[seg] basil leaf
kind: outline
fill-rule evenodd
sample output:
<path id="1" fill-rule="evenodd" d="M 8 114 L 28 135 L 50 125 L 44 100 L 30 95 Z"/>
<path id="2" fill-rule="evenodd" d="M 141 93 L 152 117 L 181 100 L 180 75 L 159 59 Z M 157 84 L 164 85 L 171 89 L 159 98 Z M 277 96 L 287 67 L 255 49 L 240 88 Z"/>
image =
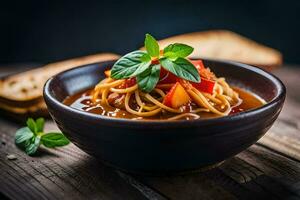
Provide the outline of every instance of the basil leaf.
<path id="1" fill-rule="evenodd" d="M 114 65 L 111 70 L 111 77 L 115 79 L 123 79 L 133 77 L 143 72 L 149 67 L 151 63 L 151 59 L 150 56 L 147 56 L 147 53 L 143 51 L 138 50 L 127 54 L 119 59 Z"/>
<path id="2" fill-rule="evenodd" d="M 33 132 L 27 127 L 23 127 L 23 128 L 17 130 L 16 134 L 15 135 L 15 143 L 18 144 L 22 143 L 30 139 L 34 136 Z"/>
<path id="3" fill-rule="evenodd" d="M 37 150 L 40 144 L 41 137 L 40 136 L 36 136 L 35 138 L 34 136 L 30 143 L 29 142 L 25 148 L 25 152 L 29 155 L 33 155 Z"/>
<path id="4" fill-rule="evenodd" d="M 184 44 L 178 43 L 174 43 L 176 44 L 171 44 L 164 48 L 164 56 L 170 58 L 186 57 L 192 53 L 194 49 L 193 47 Z"/>
<path id="5" fill-rule="evenodd" d="M 151 63 L 151 56 L 150 58 L 149 54 L 145 53 L 147 54 L 145 54 L 141 57 L 141 61 L 144 62 L 149 62 L 150 61 Z"/>
<path id="6" fill-rule="evenodd" d="M 168 71 L 169 71 L 175 75 L 186 80 L 194 82 L 200 82 L 200 78 L 198 70 L 196 69 L 194 65 L 187 60 L 183 58 L 178 58 L 175 60 L 174 61 L 167 58 L 163 58 L 159 60 L 161 61 L 160 62 L 163 68 L 164 68 Z"/>
<path id="7" fill-rule="evenodd" d="M 155 65 L 150 68 L 149 68 L 144 72 L 141 74 L 137 76 L 137 81 L 139 88 L 143 91 L 148 93 L 152 91 L 155 87 L 158 81 L 159 81 L 160 73 L 160 65 Z"/>
<path id="8" fill-rule="evenodd" d="M 144 41 L 145 45 L 144 43 L 146 49 L 148 53 L 151 57 L 159 57 L 159 47 L 158 43 L 154 37 L 149 34 L 146 34 L 145 43 Z"/>
<path id="9" fill-rule="evenodd" d="M 64 146 L 70 143 L 70 141 L 61 133 L 56 133 L 52 132 L 54 133 L 48 133 L 42 136 L 41 140 L 43 145 L 50 148 L 62 146 Z"/>
<path id="10" fill-rule="evenodd" d="M 37 133 L 37 126 L 35 122 L 32 118 L 28 118 L 26 123 L 28 128 L 35 134 Z"/>
<path id="11" fill-rule="evenodd" d="M 37 132 L 43 132 L 44 126 L 45 121 L 44 118 L 39 118 L 36 120 Z"/>

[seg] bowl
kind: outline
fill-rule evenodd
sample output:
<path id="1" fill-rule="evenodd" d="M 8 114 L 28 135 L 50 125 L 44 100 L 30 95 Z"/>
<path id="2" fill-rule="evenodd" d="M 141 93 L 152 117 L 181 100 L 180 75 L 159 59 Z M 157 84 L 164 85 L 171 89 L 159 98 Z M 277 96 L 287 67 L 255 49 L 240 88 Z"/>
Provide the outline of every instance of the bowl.
<path id="1" fill-rule="evenodd" d="M 213 70 L 217 76 L 223 76 L 231 84 L 236 85 L 257 94 L 267 102 L 264 106 L 229 116 L 207 119 L 168 121 L 162 120 L 144 121 L 112 118 L 84 112 L 65 105 L 61 102 L 67 97 L 81 91 L 92 87 L 104 78 L 104 71 L 112 67 L 115 61 L 97 63 L 78 67 L 58 74 L 47 81 L 44 87 L 44 98 L 51 116 L 61 130 L 74 144 L 87 153 L 107 164 L 128 172 L 144 174 L 169 174 L 186 172 L 214 166 L 223 161 L 237 154 L 252 145 L 268 131 L 280 113 L 285 99 L 286 91 L 285 87 L 279 79 L 264 70 L 248 65 L 236 62 L 209 60 L 204 59 L 204 64 Z"/>

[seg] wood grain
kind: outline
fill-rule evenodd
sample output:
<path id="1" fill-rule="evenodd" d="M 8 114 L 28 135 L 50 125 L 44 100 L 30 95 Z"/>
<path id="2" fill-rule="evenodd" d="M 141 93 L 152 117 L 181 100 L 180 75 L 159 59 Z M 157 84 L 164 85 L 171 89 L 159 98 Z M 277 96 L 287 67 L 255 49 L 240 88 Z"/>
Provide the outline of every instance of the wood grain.
<path id="1" fill-rule="evenodd" d="M 135 199 L 146 199 L 146 197 L 138 190 L 129 184 L 115 171 L 99 163 L 94 159 L 80 150 L 72 144 L 67 147 L 53 150 L 43 149 L 36 157 L 30 157 L 26 155 L 21 151 L 15 147 L 13 135 L 18 127 L 15 123 L 0 119 L 0 138 L 1 142 L 0 151 L 0 182 L 8 184 L 1 184 L 0 191 L 12 199 L 92 199 L 98 197 L 102 199 L 121 199 L 125 196 Z M 9 160 L 5 158 L 9 154 L 14 154 L 18 158 L 15 160 Z M 52 122 L 47 122 L 46 130 L 56 128 Z"/>
<path id="2" fill-rule="evenodd" d="M 299 82 L 300 74 L 300 69 L 295 67 L 284 67 L 281 69 L 274 72 L 274 74 L 280 78 L 284 83 L 287 89 L 287 95 L 285 103 L 282 111 L 274 125 L 268 133 L 260 140 L 257 142 L 259 143 L 286 155 L 293 159 L 300 161 L 300 86 Z"/>
<path id="3" fill-rule="evenodd" d="M 298 81 L 300 73 L 299 69 L 288 67 L 284 67 L 274 73 L 281 78 L 286 85 L 288 90 L 286 103 L 278 119 L 268 133 L 254 145 L 234 157 L 227 160 L 219 167 L 208 171 L 168 177 L 149 177 L 132 175 L 117 171 L 102 164 L 73 145 L 56 149 L 42 149 L 38 155 L 34 157 L 27 156 L 14 145 L 14 133 L 21 125 L 0 116 L 0 199 L 79 199 L 182 199 L 186 200 L 193 199 L 300 199 L 300 95 L 300 85 Z M 57 130 L 56 125 L 51 121 L 47 121 L 45 130 Z M 17 160 L 8 160 L 6 156 L 10 154 L 16 155 Z"/>
<path id="4" fill-rule="evenodd" d="M 204 173 L 196 173 L 180 176 L 165 177 L 161 178 L 157 177 L 137 177 L 140 181 L 145 182 L 150 186 L 172 199 L 237 199 L 260 199 L 264 198 L 281 199 L 285 197 L 294 198 L 300 198 L 300 188 L 295 188 L 295 186 L 300 183 L 300 163 L 280 155 L 259 145 L 253 145 L 252 147 L 232 158 L 228 160 L 222 165 L 220 167 Z"/>

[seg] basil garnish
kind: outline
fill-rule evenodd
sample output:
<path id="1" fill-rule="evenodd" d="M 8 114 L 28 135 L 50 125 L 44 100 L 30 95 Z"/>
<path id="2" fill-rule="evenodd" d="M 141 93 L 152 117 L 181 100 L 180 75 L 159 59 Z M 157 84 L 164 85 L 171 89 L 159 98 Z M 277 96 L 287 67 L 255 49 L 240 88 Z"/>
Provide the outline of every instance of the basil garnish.
<path id="1" fill-rule="evenodd" d="M 174 43 L 176 44 L 171 44 L 164 48 L 164 56 L 170 58 L 175 58 L 182 57 L 182 58 L 186 57 L 192 53 L 193 52 L 193 48 L 187 45 L 178 43 Z"/>
<path id="2" fill-rule="evenodd" d="M 148 93 L 152 91 L 155 87 L 158 81 L 159 81 L 160 73 L 160 65 L 155 65 L 150 68 L 149 68 L 144 72 L 141 74 L 137 76 L 137 81 L 138 85 L 141 90 L 146 92 Z"/>
<path id="3" fill-rule="evenodd" d="M 163 55 L 160 55 L 160 51 L 158 43 L 152 35 L 146 33 L 145 44 L 146 51 L 136 51 L 129 53 L 122 57 L 116 62 L 112 68 L 111 73 L 111 78 L 116 79 L 124 79 L 134 77 L 136 77 L 138 86 L 143 91 L 148 93 L 152 91 L 155 87 L 159 80 L 161 66 L 168 71 L 181 78 L 189 81 L 196 82 L 200 82 L 200 76 L 195 66 L 191 63 L 185 58 L 193 52 L 193 47 L 183 44 L 177 43 L 168 45 L 163 51 Z"/>
<path id="4" fill-rule="evenodd" d="M 175 60 L 174 61 L 168 58 L 164 58 L 160 59 L 160 62 L 163 68 L 177 76 L 183 79 L 194 82 L 199 82 L 200 80 L 199 72 L 198 71 L 194 66 L 194 65 L 187 60 L 183 58 L 180 57 Z"/>
<path id="5" fill-rule="evenodd" d="M 39 118 L 35 121 L 31 118 L 29 118 L 26 123 L 28 127 L 24 127 L 18 130 L 17 131 L 15 137 L 15 143 L 23 149 L 24 149 L 27 154 L 31 155 L 35 154 L 40 144 L 42 144 L 46 147 L 50 147 L 50 148 L 62 146 L 66 145 L 70 143 L 68 139 L 61 133 L 45 133 L 43 132 L 44 126 L 44 120 L 43 118 Z"/>
<path id="6" fill-rule="evenodd" d="M 145 43 L 145 47 L 148 53 L 151 57 L 159 57 L 159 47 L 158 43 L 154 37 L 149 34 L 146 34 Z"/>
<path id="7" fill-rule="evenodd" d="M 136 51 L 129 53 L 124 56 L 115 63 L 111 71 L 111 77 L 115 79 L 123 79 L 132 77 L 137 75 L 141 73 L 147 69 L 150 66 L 151 62 L 151 57 L 146 54 L 146 52 L 140 51 Z"/>

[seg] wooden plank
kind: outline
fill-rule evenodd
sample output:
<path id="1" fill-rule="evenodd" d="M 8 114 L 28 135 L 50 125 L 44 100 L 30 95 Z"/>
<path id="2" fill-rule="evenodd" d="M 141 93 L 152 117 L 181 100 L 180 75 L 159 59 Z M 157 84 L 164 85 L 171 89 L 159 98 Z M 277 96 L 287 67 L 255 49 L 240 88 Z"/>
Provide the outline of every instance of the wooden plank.
<path id="1" fill-rule="evenodd" d="M 274 149 L 278 152 L 282 153 L 292 158 L 300 161 L 300 86 L 299 81 L 300 73 L 300 69 L 287 67 L 283 68 L 274 72 L 275 76 L 276 75 L 283 81 L 287 88 L 287 97 L 282 111 L 278 119 L 274 124 L 270 131 L 258 142 L 263 145 L 269 148 Z"/>
<path id="2" fill-rule="evenodd" d="M 300 129 L 292 125 L 288 124 L 290 122 L 286 122 L 280 119 L 275 122 L 275 124 L 267 134 L 262 138 L 258 141 L 258 143 L 263 145 L 272 149 L 276 149 L 276 151 L 277 151 L 299 161 L 300 161 Z"/>
<path id="3" fill-rule="evenodd" d="M 168 198 L 163 194 L 157 191 L 155 191 L 144 184 L 136 179 L 132 176 L 123 172 L 118 171 L 119 175 L 123 178 L 131 185 L 140 191 L 148 198 L 152 200 L 164 200 Z"/>
<path id="4" fill-rule="evenodd" d="M 103 165 L 96 160 L 80 150 L 72 144 L 66 147 L 52 150 L 44 149 L 35 157 L 30 157 L 26 155 L 21 151 L 15 147 L 14 140 L 14 134 L 18 126 L 12 122 L 0 119 L 0 139 L 1 143 L 0 148 L 0 192 L 6 196 L 13 199 L 91 199 L 95 198 L 106 199 L 122 199 L 126 197 L 133 199 L 147 199 L 154 196 L 158 199 L 163 199 L 152 190 L 152 196 L 148 194 L 148 198 L 135 188 L 126 182 L 117 172 L 110 168 Z M 46 130 L 57 129 L 55 125 L 52 123 L 46 123 Z M 18 158 L 15 160 L 9 160 L 5 157 L 9 154 L 14 154 Z"/>
<path id="5" fill-rule="evenodd" d="M 280 78 L 285 85 L 287 89 L 287 97 L 281 114 L 279 118 L 288 122 L 290 122 L 291 125 L 295 126 L 300 127 L 300 108 L 299 110 L 300 102 L 300 86 L 299 82 L 300 74 L 300 68 L 299 66 L 297 67 L 283 67 L 282 69 L 274 71 L 275 75 Z"/>
<path id="6" fill-rule="evenodd" d="M 300 190 L 299 186 L 300 180 L 300 163 L 277 154 L 274 152 L 257 145 L 254 145 L 247 150 L 241 153 L 235 157 L 228 160 L 222 165 L 220 167 L 204 173 L 194 173 L 185 175 L 168 177 L 136 177 L 140 180 L 172 199 L 237 199 L 259 199 L 264 198 L 277 199 L 281 199 L 285 197 L 294 198 L 300 198 Z"/>

